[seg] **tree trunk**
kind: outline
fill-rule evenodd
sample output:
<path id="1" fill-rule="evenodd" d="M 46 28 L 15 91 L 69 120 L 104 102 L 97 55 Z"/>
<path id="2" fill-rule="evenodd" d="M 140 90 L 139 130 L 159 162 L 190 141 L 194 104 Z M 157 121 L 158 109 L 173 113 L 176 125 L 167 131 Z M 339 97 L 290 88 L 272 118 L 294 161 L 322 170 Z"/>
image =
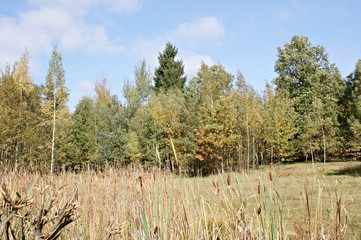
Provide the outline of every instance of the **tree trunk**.
<path id="1" fill-rule="evenodd" d="M 248 114 L 246 114 L 247 128 L 247 170 L 249 170 L 250 154 L 250 138 L 249 125 L 248 118 Z"/>
<path id="2" fill-rule="evenodd" d="M 51 170 L 50 168 L 51 175 L 53 175 L 54 169 L 54 158 L 55 142 L 56 124 L 56 95 L 54 90 L 53 108 L 53 125 L 52 138 L 52 142 L 51 159 Z"/>
<path id="3" fill-rule="evenodd" d="M 312 148 L 311 139 L 309 145 L 310 145 L 311 157 L 312 164 L 313 170 L 314 172 L 314 157 Z"/>
<path id="4" fill-rule="evenodd" d="M 17 172 L 18 164 L 19 146 L 19 142 L 17 138 L 16 142 L 15 151 L 15 164 L 14 171 Z"/>
<path id="5" fill-rule="evenodd" d="M 255 138 L 253 134 L 252 139 L 252 159 L 253 157 L 252 164 L 252 168 L 255 169 L 256 167 L 256 157 L 257 159 L 256 153 Z"/>
<path id="6" fill-rule="evenodd" d="M 323 148 L 324 152 L 323 150 L 324 163 L 326 163 L 326 158 L 327 154 L 326 149 L 326 142 L 324 128 L 322 124 L 321 129 L 322 129 L 323 143 Z"/>

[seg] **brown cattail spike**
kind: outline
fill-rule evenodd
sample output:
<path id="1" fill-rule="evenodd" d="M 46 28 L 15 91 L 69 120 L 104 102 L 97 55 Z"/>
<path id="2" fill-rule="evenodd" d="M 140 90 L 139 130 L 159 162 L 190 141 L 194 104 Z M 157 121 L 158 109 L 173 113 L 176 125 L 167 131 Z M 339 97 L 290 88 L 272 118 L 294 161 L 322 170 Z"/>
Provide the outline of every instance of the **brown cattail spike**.
<path id="1" fill-rule="evenodd" d="M 138 218 L 137 219 L 136 217 L 135 222 L 136 227 L 139 231 L 140 227 L 140 222 Z"/>
<path id="2" fill-rule="evenodd" d="M 227 177 L 227 185 L 230 186 L 231 184 L 231 177 L 229 174 Z"/>
<path id="3" fill-rule="evenodd" d="M 261 212 L 262 207 L 261 204 L 258 208 L 257 213 L 258 214 L 262 213 Z"/>
<path id="4" fill-rule="evenodd" d="M 139 176 L 138 179 L 140 183 L 140 186 L 142 189 L 143 185 L 142 176 Z"/>

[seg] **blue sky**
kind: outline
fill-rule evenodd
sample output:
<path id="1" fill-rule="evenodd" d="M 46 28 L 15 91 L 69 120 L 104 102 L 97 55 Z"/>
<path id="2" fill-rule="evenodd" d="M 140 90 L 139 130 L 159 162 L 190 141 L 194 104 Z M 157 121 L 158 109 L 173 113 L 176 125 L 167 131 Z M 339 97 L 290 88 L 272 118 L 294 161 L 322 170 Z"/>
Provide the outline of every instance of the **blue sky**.
<path id="1" fill-rule="evenodd" d="M 157 65 L 157 56 L 164 48 L 167 41 L 172 43 L 179 49 L 179 57 L 184 61 L 187 77 L 195 76 L 202 60 L 208 64 L 223 64 L 227 71 L 236 75 L 238 70 L 242 72 L 248 82 L 258 91 L 262 91 L 266 80 L 270 81 L 275 77 L 274 68 L 277 52 L 277 47 L 281 47 L 295 35 L 306 35 L 312 44 L 325 46 L 330 62 L 336 64 L 344 77 L 354 70 L 356 61 L 361 58 L 361 0 L 261 0 L 257 1 L 247 0 L 227 0 L 223 1 L 209 0 L 71 0 L 20 0 L 16 1 L 2 0 L 0 11 L 0 68 L 19 60 L 26 47 L 31 57 L 31 74 L 36 84 L 44 82 L 52 49 L 55 45 L 62 52 L 67 85 L 70 90 L 70 108 L 74 108 L 81 96 L 92 95 L 94 83 L 106 77 L 113 93 L 118 95 L 122 100 L 122 88 L 125 81 L 134 79 L 134 68 L 142 58 L 146 59 L 152 72 Z"/>

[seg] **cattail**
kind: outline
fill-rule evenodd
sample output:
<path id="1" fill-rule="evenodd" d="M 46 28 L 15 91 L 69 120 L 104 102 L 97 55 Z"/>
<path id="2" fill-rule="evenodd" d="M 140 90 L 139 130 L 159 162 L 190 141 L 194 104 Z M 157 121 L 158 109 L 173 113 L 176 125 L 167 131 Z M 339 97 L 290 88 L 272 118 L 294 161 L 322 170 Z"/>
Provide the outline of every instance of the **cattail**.
<path id="1" fill-rule="evenodd" d="M 229 174 L 227 177 L 227 185 L 230 186 L 231 184 L 231 177 Z"/>
<path id="2" fill-rule="evenodd" d="M 269 177 L 271 182 L 273 180 L 272 175 L 271 171 L 270 173 L 269 171 Z"/>
<path id="3" fill-rule="evenodd" d="M 258 194 L 262 193 L 261 192 L 261 188 L 260 181 L 258 181 Z"/>
<path id="4" fill-rule="evenodd" d="M 262 207 L 261 204 L 258 208 L 257 213 L 258 214 L 262 213 L 261 212 Z"/>
<path id="5" fill-rule="evenodd" d="M 212 183 L 215 188 L 218 189 L 218 183 L 215 181 L 212 182 Z"/>
<path id="6" fill-rule="evenodd" d="M 135 222 L 136 227 L 139 231 L 140 227 L 140 222 L 138 218 L 137 219 L 136 217 Z"/>
<path id="7" fill-rule="evenodd" d="M 142 189 L 143 185 L 142 176 L 139 176 L 138 179 L 140 183 L 140 186 Z"/>
<path id="8" fill-rule="evenodd" d="M 158 226 L 156 226 L 154 230 L 154 235 L 157 235 L 158 233 Z"/>

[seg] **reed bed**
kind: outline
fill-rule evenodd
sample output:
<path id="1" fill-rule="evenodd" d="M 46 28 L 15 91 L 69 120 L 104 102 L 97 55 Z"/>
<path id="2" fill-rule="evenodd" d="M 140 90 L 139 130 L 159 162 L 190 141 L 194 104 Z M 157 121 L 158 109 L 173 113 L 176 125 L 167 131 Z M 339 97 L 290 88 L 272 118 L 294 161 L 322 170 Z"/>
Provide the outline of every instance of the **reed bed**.
<path id="1" fill-rule="evenodd" d="M 27 194 L 30 187 L 34 186 L 30 213 L 36 216 L 42 201 L 40 188 L 56 189 L 59 206 L 72 199 L 75 191 L 78 206 L 77 219 L 62 230 L 59 239 L 360 239 L 361 230 L 361 194 L 359 190 L 361 185 L 360 176 L 337 175 L 336 170 L 356 163 L 331 163 L 327 165 L 316 164 L 315 169 L 309 164 L 302 164 L 268 167 L 243 173 L 222 173 L 206 177 L 187 177 L 156 170 L 146 171 L 139 169 L 116 170 L 110 169 L 103 172 L 61 173 L 52 178 L 48 175 L 42 175 L 23 173 L 2 175 L 0 182 L 14 193 Z"/>

